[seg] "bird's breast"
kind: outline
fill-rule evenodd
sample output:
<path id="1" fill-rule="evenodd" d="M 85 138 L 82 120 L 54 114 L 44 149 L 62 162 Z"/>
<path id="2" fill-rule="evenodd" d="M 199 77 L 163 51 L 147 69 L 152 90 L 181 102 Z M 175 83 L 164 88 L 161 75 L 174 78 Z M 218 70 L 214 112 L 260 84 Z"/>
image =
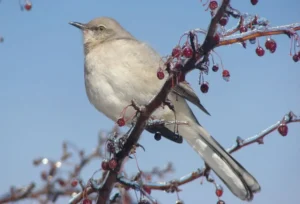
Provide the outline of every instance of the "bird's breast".
<path id="1" fill-rule="evenodd" d="M 143 67 L 143 62 L 137 62 L 135 58 L 137 56 L 128 56 L 128 53 L 120 52 L 123 50 L 111 49 L 105 49 L 97 49 L 91 52 L 86 56 L 85 63 L 85 83 L 87 95 L 91 103 L 101 112 L 114 121 L 118 119 L 121 113 L 126 106 L 130 104 L 132 99 L 135 99 L 139 104 L 143 105 L 148 103 L 160 89 L 161 85 L 157 85 L 156 72 L 151 69 L 145 73 L 147 67 Z M 131 116 L 134 110 L 128 109 L 126 115 Z M 135 55 L 134 53 L 129 55 Z"/>

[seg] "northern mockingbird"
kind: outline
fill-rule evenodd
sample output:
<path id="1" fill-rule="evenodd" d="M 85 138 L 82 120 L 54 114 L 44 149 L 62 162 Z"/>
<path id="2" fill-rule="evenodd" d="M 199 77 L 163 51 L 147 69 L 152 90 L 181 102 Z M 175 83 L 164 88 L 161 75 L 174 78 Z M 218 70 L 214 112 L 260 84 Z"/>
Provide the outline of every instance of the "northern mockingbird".
<path id="1" fill-rule="evenodd" d="M 101 17 L 92 20 L 86 24 L 75 22 L 70 22 L 70 24 L 80 29 L 83 33 L 83 37 L 85 60 L 84 73 L 86 92 L 89 100 L 95 107 L 99 111 L 115 122 L 120 117 L 120 113 L 129 105 L 134 98 L 138 104 L 147 104 L 158 92 L 166 80 L 159 80 L 156 75 L 157 68 L 164 65 L 159 54 L 147 44 L 139 41 L 119 24 L 116 20 L 106 17 Z M 260 191 L 260 185 L 252 175 L 228 153 L 223 148 L 199 123 L 188 105 L 186 100 L 190 101 L 196 105 L 205 112 L 208 113 L 201 104 L 199 99 L 190 86 L 180 82 L 168 96 L 175 108 L 176 112 L 176 120 L 187 121 L 189 125 L 183 125 L 179 127 L 179 133 L 202 158 L 206 163 L 219 177 L 232 192 L 235 195 L 241 199 L 249 201 L 253 199 L 253 193 Z M 174 121 L 174 113 L 168 108 L 158 108 L 153 114 L 154 117 L 168 121 Z M 158 130 L 165 136 L 169 136 L 174 133 L 174 126 L 169 126 Z M 135 110 L 132 108 L 127 108 L 125 118 L 133 115 Z M 129 119 L 126 124 L 131 124 Z"/>

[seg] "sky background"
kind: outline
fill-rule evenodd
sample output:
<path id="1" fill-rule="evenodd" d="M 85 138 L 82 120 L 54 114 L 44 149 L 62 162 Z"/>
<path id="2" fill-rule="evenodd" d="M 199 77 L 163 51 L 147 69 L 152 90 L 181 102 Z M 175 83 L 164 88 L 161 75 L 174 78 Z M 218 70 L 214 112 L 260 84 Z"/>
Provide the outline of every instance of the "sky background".
<path id="1" fill-rule="evenodd" d="M 33 7 L 31 12 L 21 12 L 17 0 L 3 0 L 0 5 L 0 35 L 4 36 L 5 42 L 0 45 L 0 165 L 0 194 L 7 192 L 11 185 L 21 186 L 33 181 L 41 182 L 39 172 L 44 168 L 32 166 L 32 159 L 43 156 L 55 159 L 61 155 L 61 145 L 64 140 L 71 141 L 88 152 L 92 150 L 97 140 L 97 135 L 100 130 L 109 130 L 114 123 L 106 118 L 89 103 L 85 91 L 83 77 L 83 65 L 84 61 L 81 32 L 68 24 L 69 21 L 86 22 L 97 16 L 109 16 L 116 19 L 137 38 L 150 44 L 162 55 L 167 55 L 177 43 L 182 33 L 193 28 L 207 28 L 210 16 L 198 0 L 163 0 L 142 1 L 132 0 L 123 1 L 85 0 L 47 0 L 43 1 L 33 0 Z M 196 71 L 188 76 L 188 81 L 192 84 L 204 105 L 211 113 L 211 118 L 193 106 L 191 106 L 200 122 L 225 148 L 230 147 L 238 136 L 245 138 L 256 134 L 282 118 L 290 109 L 300 116 L 300 63 L 294 63 L 289 55 L 290 41 L 287 36 L 274 36 L 278 47 L 274 55 L 267 52 L 264 57 L 258 57 L 255 53 L 256 46 L 248 44 L 247 50 L 236 44 L 215 49 L 222 57 L 225 68 L 231 72 L 231 80 L 228 84 L 221 78 L 221 72 L 215 73 L 211 72 L 206 78 L 210 83 L 210 91 L 204 95 L 199 90 Z M 253 204 L 263 204 L 300 203 L 299 193 L 300 169 L 300 124 L 290 124 L 288 137 L 283 138 L 276 131 L 265 138 L 265 145 L 254 144 L 235 153 L 234 157 L 257 178 L 262 187 L 262 191 L 254 197 Z M 146 152 L 138 151 L 137 157 L 142 170 L 149 170 L 154 166 L 162 167 L 169 161 L 174 163 L 176 171 L 164 180 L 178 178 L 203 166 L 203 161 L 186 143 L 179 145 L 163 139 L 159 142 L 155 141 L 152 135 L 145 132 L 140 142 L 146 147 Z M 232 5 L 241 11 L 259 15 L 268 18 L 272 25 L 279 25 L 300 22 L 299 0 L 276 1 L 261 1 L 255 6 L 251 5 L 250 0 L 244 1 L 232 0 Z M 217 202 L 213 185 L 205 183 L 201 186 L 197 180 L 181 187 L 180 197 L 188 204 L 195 203 L 213 204 Z M 152 195 L 162 203 L 175 203 L 176 195 L 157 191 L 153 191 Z M 88 166 L 83 173 L 83 178 L 88 179 L 100 165 L 100 161 L 95 161 Z M 231 204 L 243 203 L 225 188 L 222 199 Z M 135 162 L 127 163 L 128 173 L 137 172 Z M 230 25 L 236 25 L 234 19 L 230 19 Z M 66 200 L 59 200 L 58 203 L 65 203 Z M 264 44 L 265 38 L 260 42 Z"/>

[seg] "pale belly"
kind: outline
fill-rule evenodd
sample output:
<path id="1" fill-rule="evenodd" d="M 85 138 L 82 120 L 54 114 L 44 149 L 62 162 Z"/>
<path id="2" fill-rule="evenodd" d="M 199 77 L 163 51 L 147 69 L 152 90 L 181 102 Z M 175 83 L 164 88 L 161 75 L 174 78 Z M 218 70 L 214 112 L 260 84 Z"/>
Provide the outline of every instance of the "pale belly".
<path id="1" fill-rule="evenodd" d="M 148 103 L 156 94 L 160 88 L 159 86 L 151 86 L 151 84 L 147 84 L 145 87 L 145 83 L 140 77 L 132 78 L 122 78 L 117 80 L 118 77 L 115 78 L 113 74 L 110 78 L 108 78 L 103 76 L 102 73 L 90 72 L 85 75 L 85 83 L 87 95 L 90 102 L 94 105 L 97 110 L 101 112 L 109 118 L 114 121 L 123 116 L 130 122 L 130 120 L 136 111 L 132 107 L 128 107 L 124 113 L 124 108 L 131 104 L 131 100 L 133 99 L 140 105 L 144 105 Z M 162 118 L 163 113 L 167 109 L 158 108 L 153 115 L 157 118 Z"/>

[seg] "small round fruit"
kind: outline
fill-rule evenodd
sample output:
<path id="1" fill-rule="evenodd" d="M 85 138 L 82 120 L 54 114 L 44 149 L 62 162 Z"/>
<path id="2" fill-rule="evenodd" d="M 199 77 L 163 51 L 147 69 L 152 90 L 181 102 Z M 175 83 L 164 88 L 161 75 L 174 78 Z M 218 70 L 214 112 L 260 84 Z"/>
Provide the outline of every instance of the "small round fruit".
<path id="1" fill-rule="evenodd" d="M 264 55 L 265 51 L 262 47 L 258 46 L 256 49 L 256 54 L 261 57 L 262 56 Z"/>
<path id="2" fill-rule="evenodd" d="M 258 0 L 251 0 L 251 4 L 254 5 L 256 5 L 258 2 Z"/>
<path id="3" fill-rule="evenodd" d="M 213 37 L 214 42 L 217 44 L 219 44 L 220 40 L 220 36 L 217 32 Z"/>
<path id="4" fill-rule="evenodd" d="M 181 50 L 180 46 L 175 46 L 177 47 L 173 48 L 172 52 L 172 56 L 177 58 L 178 57 L 181 55 Z"/>
<path id="5" fill-rule="evenodd" d="M 65 182 L 63 179 L 59 179 L 58 181 L 59 185 L 63 187 L 63 185 L 64 187 L 66 183 Z"/>
<path id="6" fill-rule="evenodd" d="M 72 188 L 73 187 L 76 187 L 78 183 L 78 182 L 75 178 L 71 183 Z"/>
<path id="7" fill-rule="evenodd" d="M 216 1 L 210 1 L 209 6 L 209 7 L 211 10 L 215 10 L 218 6 L 218 2 Z"/>
<path id="8" fill-rule="evenodd" d="M 224 204 L 226 203 L 222 200 L 220 200 L 216 203 L 219 204 Z"/>
<path id="9" fill-rule="evenodd" d="M 212 70 L 213 72 L 217 72 L 219 70 L 219 66 L 217 65 L 213 65 Z"/>
<path id="10" fill-rule="evenodd" d="M 124 118 L 120 118 L 117 120 L 117 124 L 121 127 L 125 125 L 125 121 Z"/>
<path id="11" fill-rule="evenodd" d="M 187 58 L 191 58 L 193 55 L 193 51 L 191 47 L 191 46 L 186 45 L 183 49 L 183 56 Z"/>
<path id="12" fill-rule="evenodd" d="M 117 163 L 116 159 L 111 159 L 109 162 L 109 168 L 114 169 L 117 167 Z"/>
<path id="13" fill-rule="evenodd" d="M 157 75 L 158 79 L 162 80 L 165 76 L 164 72 L 161 70 L 160 69 L 157 73 Z"/>
<path id="14" fill-rule="evenodd" d="M 103 160 L 101 164 L 102 169 L 104 170 L 108 170 L 109 169 L 109 165 L 107 160 Z"/>
<path id="15" fill-rule="evenodd" d="M 24 8 L 28 11 L 30 11 L 32 7 L 32 3 L 31 2 L 27 2 L 24 6 Z"/>
<path id="16" fill-rule="evenodd" d="M 274 53 L 276 51 L 277 45 L 276 43 L 273 39 L 269 38 L 268 38 L 265 43 L 265 46 L 268 51 L 269 49 L 271 53 Z"/>
<path id="17" fill-rule="evenodd" d="M 207 93 L 209 89 L 209 83 L 207 82 L 205 82 L 201 84 L 200 89 L 202 93 Z"/>
<path id="18" fill-rule="evenodd" d="M 227 70 L 223 70 L 222 75 L 223 79 L 228 82 L 230 79 L 230 72 Z"/>
<path id="19" fill-rule="evenodd" d="M 278 132 L 283 136 L 287 136 L 288 132 L 288 126 L 285 124 L 280 124 L 278 128 Z"/>
<path id="20" fill-rule="evenodd" d="M 298 62 L 300 58 L 299 57 L 297 54 L 294 54 L 293 57 L 292 57 L 294 62 Z"/>
<path id="21" fill-rule="evenodd" d="M 216 192 L 215 192 L 218 197 L 221 197 L 223 194 L 223 190 L 221 189 L 216 189 Z"/>
<path id="22" fill-rule="evenodd" d="M 219 23 L 222 27 L 223 26 L 227 25 L 229 19 L 228 15 L 224 15 L 224 17 L 223 15 L 219 21 Z"/>
<path id="23" fill-rule="evenodd" d="M 247 27 L 243 26 L 242 26 L 240 28 L 240 33 L 248 32 L 246 31 L 248 30 Z"/>

